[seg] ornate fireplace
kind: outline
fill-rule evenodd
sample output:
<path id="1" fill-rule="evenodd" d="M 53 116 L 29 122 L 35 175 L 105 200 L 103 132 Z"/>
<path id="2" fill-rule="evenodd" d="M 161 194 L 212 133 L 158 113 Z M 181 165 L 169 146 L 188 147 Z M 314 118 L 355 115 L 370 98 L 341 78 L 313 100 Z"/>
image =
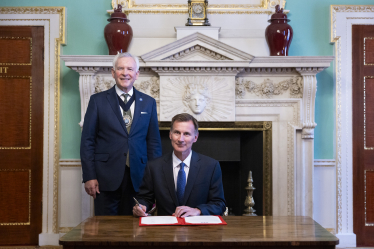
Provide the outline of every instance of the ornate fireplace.
<path id="1" fill-rule="evenodd" d="M 314 118 L 315 98 L 317 87 L 316 74 L 330 66 L 333 56 L 309 57 L 274 57 L 266 56 L 256 57 L 226 44 L 212 37 L 196 32 L 140 56 L 140 75 L 134 86 L 139 90 L 154 97 L 157 103 L 160 122 L 169 122 L 176 113 L 187 112 L 192 114 L 209 129 L 220 129 L 228 124 L 261 124 L 264 131 L 269 130 L 265 140 L 271 139 L 271 150 L 262 150 L 269 155 L 261 162 L 270 166 L 264 168 L 264 182 L 271 181 L 269 190 L 264 188 L 263 195 L 271 207 L 263 214 L 284 215 L 303 215 L 313 217 L 313 163 L 314 129 L 316 125 Z M 81 127 L 90 96 L 96 92 L 108 89 L 115 84 L 110 72 L 113 56 L 61 56 L 66 65 L 80 74 L 79 84 L 81 99 Z M 82 219 L 91 215 L 91 206 L 89 196 L 82 194 Z M 272 129 L 265 129 L 268 125 Z"/>

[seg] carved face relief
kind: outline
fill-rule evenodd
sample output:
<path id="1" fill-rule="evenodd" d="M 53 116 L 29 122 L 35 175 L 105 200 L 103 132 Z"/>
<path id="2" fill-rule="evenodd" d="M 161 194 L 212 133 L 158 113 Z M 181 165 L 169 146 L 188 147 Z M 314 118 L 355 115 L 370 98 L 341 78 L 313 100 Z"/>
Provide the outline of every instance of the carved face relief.
<path id="1" fill-rule="evenodd" d="M 232 120 L 235 101 L 235 90 L 232 85 L 227 83 L 227 77 L 203 76 L 183 76 L 181 77 L 170 77 L 162 86 L 162 91 L 160 91 L 160 107 L 161 111 L 160 115 L 162 120 L 171 120 L 172 117 L 179 113 L 188 113 L 194 116 L 197 120 L 202 121 Z"/>
<path id="2" fill-rule="evenodd" d="M 184 101 L 186 105 L 190 108 L 193 113 L 197 114 L 201 114 L 204 110 L 208 103 L 210 99 L 210 95 L 209 88 L 206 82 L 196 82 L 198 83 L 193 83 L 186 85 L 186 87 L 184 95 Z"/>
<path id="3" fill-rule="evenodd" d="M 196 93 L 191 96 L 189 101 L 188 104 L 191 110 L 196 114 L 201 114 L 204 110 L 207 104 L 207 99 L 202 94 Z"/>

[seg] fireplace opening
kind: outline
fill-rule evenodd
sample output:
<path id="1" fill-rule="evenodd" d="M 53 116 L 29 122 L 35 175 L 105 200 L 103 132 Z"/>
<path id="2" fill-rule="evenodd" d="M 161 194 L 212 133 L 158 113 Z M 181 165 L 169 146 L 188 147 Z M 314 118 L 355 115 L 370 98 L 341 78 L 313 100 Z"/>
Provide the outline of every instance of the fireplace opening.
<path id="1" fill-rule="evenodd" d="M 226 124 L 222 127 L 213 126 L 212 123 L 200 123 L 199 134 L 198 140 L 191 148 L 197 152 L 213 158 L 219 161 L 221 166 L 224 190 L 227 207 L 229 208 L 229 215 L 242 216 L 246 207 L 244 204 L 247 193 L 246 189 L 249 171 L 252 171 L 253 185 L 256 188 L 253 193 L 253 197 L 255 204 L 253 208 L 256 210 L 256 215 L 272 215 L 271 174 L 271 122 L 269 127 L 269 122 L 245 122 Z M 169 131 L 170 123 L 160 123 L 160 133 L 161 137 L 163 154 L 172 152 L 172 148 L 169 136 Z"/>

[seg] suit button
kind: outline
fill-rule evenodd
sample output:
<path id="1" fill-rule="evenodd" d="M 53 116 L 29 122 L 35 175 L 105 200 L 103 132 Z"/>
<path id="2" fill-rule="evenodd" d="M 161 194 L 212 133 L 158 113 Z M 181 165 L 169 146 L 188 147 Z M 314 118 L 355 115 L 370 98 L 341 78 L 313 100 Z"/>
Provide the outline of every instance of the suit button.
<path id="1" fill-rule="evenodd" d="M 127 156 L 127 153 L 124 153 L 124 156 Z"/>

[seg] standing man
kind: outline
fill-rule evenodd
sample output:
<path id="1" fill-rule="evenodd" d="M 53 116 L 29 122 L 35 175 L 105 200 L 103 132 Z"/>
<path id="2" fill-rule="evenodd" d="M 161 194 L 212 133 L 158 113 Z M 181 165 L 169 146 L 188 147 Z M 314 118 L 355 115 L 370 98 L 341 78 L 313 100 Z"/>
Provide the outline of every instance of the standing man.
<path id="1" fill-rule="evenodd" d="M 194 117 L 186 113 L 182 113 L 173 117 L 171 125 L 170 136 L 173 152 L 149 162 L 147 166 L 141 187 L 137 196 L 140 206 L 137 205 L 133 207 L 133 212 L 134 216 L 146 216 L 155 201 L 158 209 L 157 215 L 174 215 L 177 217 L 183 217 L 201 215 L 221 215 L 225 210 L 226 206 L 222 182 L 222 174 L 219 162 L 211 158 L 197 153 L 191 150 L 193 143 L 197 142 L 198 134 L 198 122 Z"/>
<path id="2" fill-rule="evenodd" d="M 153 98 L 136 90 L 133 85 L 139 74 L 139 58 L 132 56 L 129 52 L 115 55 L 113 62 L 112 75 L 116 83 L 114 87 L 108 90 L 92 95 L 86 111 L 82 133 L 80 150 L 83 174 L 83 180 L 86 192 L 94 198 L 95 215 L 132 215 L 133 198 L 136 194 L 142 181 L 144 170 L 148 160 L 156 158 L 162 155 L 161 148 L 161 143 L 157 116 L 156 103 Z"/>

